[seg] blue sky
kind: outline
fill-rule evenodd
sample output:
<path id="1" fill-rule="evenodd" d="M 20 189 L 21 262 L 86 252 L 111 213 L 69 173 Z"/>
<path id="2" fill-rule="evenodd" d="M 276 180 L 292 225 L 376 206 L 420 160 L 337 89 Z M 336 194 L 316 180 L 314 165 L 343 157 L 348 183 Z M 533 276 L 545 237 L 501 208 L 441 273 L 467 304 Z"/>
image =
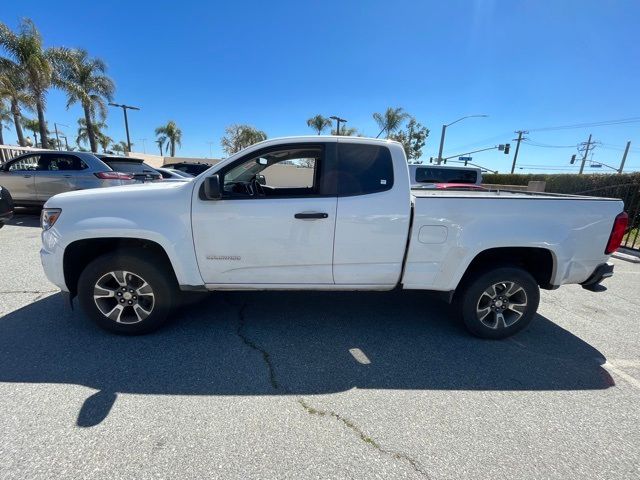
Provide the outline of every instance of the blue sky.
<path id="1" fill-rule="evenodd" d="M 444 154 L 450 155 L 513 140 L 516 129 L 532 129 L 529 138 L 537 144 L 570 146 L 586 140 L 590 132 L 600 143 L 592 158 L 617 166 L 626 140 L 633 141 L 627 166 L 640 171 L 640 121 L 612 126 L 534 132 L 535 128 L 640 117 L 640 44 L 637 33 L 640 4 L 636 1 L 403 1 L 246 1 L 242 2 L 150 1 L 24 1 L 3 3 L 0 20 L 15 28 L 20 17 L 28 16 L 36 22 L 48 46 L 82 47 L 105 60 L 117 86 L 116 101 L 142 107 L 129 117 L 134 149 L 142 151 L 145 137 L 147 152 L 155 152 L 153 128 L 173 118 L 183 130 L 182 156 L 221 156 L 220 139 L 228 123 L 248 123 L 266 131 L 269 137 L 312 133 L 304 121 L 315 114 L 340 115 L 366 135 L 374 136 L 379 132 L 370 114 L 390 106 L 402 106 L 432 131 L 423 157 L 436 156 L 441 126 L 467 114 L 486 114 L 490 117 L 468 119 L 449 128 Z M 518 163 L 537 166 L 524 171 L 566 168 L 575 148 L 550 148 L 523 144 Z M 46 119 L 73 126 L 82 112 L 78 106 L 66 111 L 63 93 L 50 92 Z M 473 156 L 476 162 L 504 172 L 510 168 L 511 157 L 492 151 Z M 111 138 L 125 139 L 121 110 L 111 110 L 107 121 Z M 6 140 L 16 140 L 13 131 L 5 133 Z"/>

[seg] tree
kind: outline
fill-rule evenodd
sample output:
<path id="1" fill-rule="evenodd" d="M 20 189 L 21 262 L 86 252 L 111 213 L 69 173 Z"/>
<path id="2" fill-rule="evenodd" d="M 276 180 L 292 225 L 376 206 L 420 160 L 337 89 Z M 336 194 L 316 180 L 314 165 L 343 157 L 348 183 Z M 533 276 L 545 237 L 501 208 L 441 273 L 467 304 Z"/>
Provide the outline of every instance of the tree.
<path id="1" fill-rule="evenodd" d="M 17 33 L 12 32 L 5 24 L 0 22 L 0 44 L 11 58 L 0 58 L 0 65 L 7 66 L 17 69 L 24 73 L 27 90 L 32 96 L 35 104 L 40 130 L 42 147 L 47 148 L 48 144 L 45 116 L 45 94 L 51 84 L 53 71 L 50 59 L 50 50 L 44 49 L 41 35 L 31 19 L 22 19 Z"/>
<path id="2" fill-rule="evenodd" d="M 77 120 L 78 127 L 77 132 L 76 143 L 80 146 L 89 143 L 90 147 L 90 143 L 89 130 L 87 125 L 86 118 L 82 117 Z M 101 121 L 92 123 L 95 138 L 97 143 L 98 138 L 103 135 L 102 131 L 107 129 L 108 127 L 105 122 Z"/>
<path id="3" fill-rule="evenodd" d="M 266 140 L 267 136 L 265 132 L 257 129 L 252 126 L 244 124 L 233 124 L 225 128 L 225 136 L 222 137 L 221 141 L 221 145 L 224 151 L 229 155 L 233 154 L 256 143 Z"/>
<path id="4" fill-rule="evenodd" d="M 25 129 L 29 130 L 33 133 L 34 137 L 34 146 L 38 148 L 38 133 L 41 132 L 40 123 L 37 119 L 32 119 L 22 118 L 22 124 Z M 45 124 L 45 131 L 48 132 L 48 131 Z"/>
<path id="5" fill-rule="evenodd" d="M 107 153 L 110 144 L 113 143 L 113 139 L 105 134 L 101 132 L 97 135 L 97 140 L 102 149 L 104 153 Z"/>
<path id="6" fill-rule="evenodd" d="M 172 120 L 165 125 L 159 127 L 155 129 L 155 134 L 160 140 L 163 136 L 166 142 L 167 140 L 171 158 L 175 156 L 176 145 L 181 146 L 182 133 L 175 122 Z"/>
<path id="7" fill-rule="evenodd" d="M 307 120 L 307 125 L 311 128 L 316 131 L 319 136 L 326 128 L 330 128 L 332 123 L 331 119 L 325 117 L 319 114 Z"/>
<path id="8" fill-rule="evenodd" d="M 117 143 L 115 143 L 112 147 L 112 151 L 115 153 L 120 153 L 124 155 L 124 154 L 128 152 L 128 145 L 125 141 L 121 141 Z"/>
<path id="9" fill-rule="evenodd" d="M 415 118 L 411 117 L 405 129 L 389 136 L 390 139 L 400 142 L 403 146 L 408 160 L 415 160 L 421 157 L 422 153 L 422 149 L 425 145 L 430 132 L 430 130 L 419 123 Z"/>
<path id="10" fill-rule="evenodd" d="M 34 104 L 33 98 L 25 89 L 24 75 L 11 64 L 3 64 L 0 61 L 0 100 L 5 99 L 9 100 L 10 108 L 17 137 L 19 146 L 26 146 L 21 123 L 21 105 L 26 106 L 30 111 Z"/>
<path id="11" fill-rule="evenodd" d="M 96 118 L 105 119 L 107 110 L 106 102 L 112 100 L 115 89 L 114 83 L 106 74 L 106 65 L 101 59 L 91 58 L 84 49 L 72 50 L 64 48 L 51 49 L 50 56 L 55 67 L 53 80 L 53 84 L 67 92 L 67 108 L 78 102 L 83 108 L 86 132 L 87 137 L 92 152 L 97 152 L 99 140 L 98 130 L 96 126 Z"/>
<path id="12" fill-rule="evenodd" d="M 343 125 L 339 133 L 337 131 L 335 128 L 331 130 L 331 135 L 350 136 L 359 136 L 359 134 L 356 128 L 348 127 L 345 125 Z"/>
<path id="13" fill-rule="evenodd" d="M 380 133 L 375 137 L 377 138 L 385 132 L 386 132 L 386 138 L 388 138 L 394 133 L 401 129 L 403 124 L 410 116 L 408 113 L 404 112 L 404 109 L 400 107 L 394 108 L 389 107 L 383 114 L 377 112 L 373 114 L 373 118 L 381 129 Z"/>
<path id="14" fill-rule="evenodd" d="M 10 111 L 6 106 L 0 98 L 0 145 L 4 145 L 3 128 L 9 129 L 9 127 L 4 125 L 5 123 L 10 124 L 13 120 Z"/>
<path id="15" fill-rule="evenodd" d="M 158 146 L 160 151 L 160 156 L 163 156 L 163 147 L 167 139 L 165 136 L 159 136 L 155 141 L 155 142 Z"/>

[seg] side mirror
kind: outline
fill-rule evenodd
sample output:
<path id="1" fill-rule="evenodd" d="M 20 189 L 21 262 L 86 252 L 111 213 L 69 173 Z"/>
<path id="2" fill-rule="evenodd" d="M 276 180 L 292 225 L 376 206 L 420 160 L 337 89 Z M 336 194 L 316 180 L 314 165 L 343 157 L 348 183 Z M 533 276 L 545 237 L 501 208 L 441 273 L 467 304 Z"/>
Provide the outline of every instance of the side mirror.
<path id="1" fill-rule="evenodd" d="M 203 185 L 204 189 L 204 198 L 208 200 L 217 200 L 222 197 L 222 193 L 220 183 L 220 178 L 218 174 L 215 174 L 206 178 Z"/>
<path id="2" fill-rule="evenodd" d="M 256 180 L 258 184 L 262 185 L 266 185 L 266 179 L 264 175 L 259 174 L 257 175 L 256 176 Z"/>

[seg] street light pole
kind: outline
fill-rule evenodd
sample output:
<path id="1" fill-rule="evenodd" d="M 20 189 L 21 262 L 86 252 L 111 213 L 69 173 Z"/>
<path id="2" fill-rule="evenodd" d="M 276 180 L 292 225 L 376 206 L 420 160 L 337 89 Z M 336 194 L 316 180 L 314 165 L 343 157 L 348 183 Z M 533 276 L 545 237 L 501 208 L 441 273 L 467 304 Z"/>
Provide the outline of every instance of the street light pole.
<path id="1" fill-rule="evenodd" d="M 140 108 L 123 104 L 121 104 L 111 103 L 110 101 L 109 105 L 112 106 L 122 108 L 124 115 L 125 126 L 127 139 L 128 151 L 131 152 L 131 146 L 129 130 L 128 123 L 127 109 L 134 110 L 140 110 Z"/>
<path id="2" fill-rule="evenodd" d="M 340 136 L 340 122 L 345 123 L 348 121 L 345 119 L 343 119 L 337 116 L 331 116 L 328 118 L 335 120 L 337 125 L 336 130 L 336 135 Z"/>
<path id="3" fill-rule="evenodd" d="M 476 115 L 472 115 L 464 116 L 448 124 L 443 124 L 442 129 L 440 143 L 438 157 L 436 160 L 436 164 L 439 165 L 442 161 L 442 156 L 444 143 L 446 132 L 447 127 L 448 127 L 465 119 L 469 118 L 484 117 L 489 117 L 485 114 L 478 114 Z"/>
<path id="4" fill-rule="evenodd" d="M 63 126 L 69 128 L 69 126 L 64 124 L 60 124 L 56 122 L 54 122 L 54 127 L 56 138 L 57 151 L 61 150 L 60 145 L 59 135 L 63 132 L 59 132 L 57 128 L 58 125 Z M 67 146 L 67 151 L 68 149 L 68 144 L 66 141 L 66 135 L 65 138 L 65 142 Z"/>

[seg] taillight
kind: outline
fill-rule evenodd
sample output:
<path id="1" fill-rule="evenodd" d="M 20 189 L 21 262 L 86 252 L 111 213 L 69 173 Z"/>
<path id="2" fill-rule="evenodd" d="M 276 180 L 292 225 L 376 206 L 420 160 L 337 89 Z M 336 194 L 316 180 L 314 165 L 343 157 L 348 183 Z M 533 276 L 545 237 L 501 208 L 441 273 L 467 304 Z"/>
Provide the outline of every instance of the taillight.
<path id="1" fill-rule="evenodd" d="M 607 246 L 605 250 L 605 254 L 609 254 L 615 252 L 620 246 L 628 224 L 628 215 L 625 211 L 619 214 L 615 219 L 611 234 L 608 241 Z"/>
<path id="2" fill-rule="evenodd" d="M 126 173 L 113 171 L 109 171 L 105 172 L 94 173 L 98 178 L 108 180 L 132 180 L 134 176 L 130 173 Z"/>

